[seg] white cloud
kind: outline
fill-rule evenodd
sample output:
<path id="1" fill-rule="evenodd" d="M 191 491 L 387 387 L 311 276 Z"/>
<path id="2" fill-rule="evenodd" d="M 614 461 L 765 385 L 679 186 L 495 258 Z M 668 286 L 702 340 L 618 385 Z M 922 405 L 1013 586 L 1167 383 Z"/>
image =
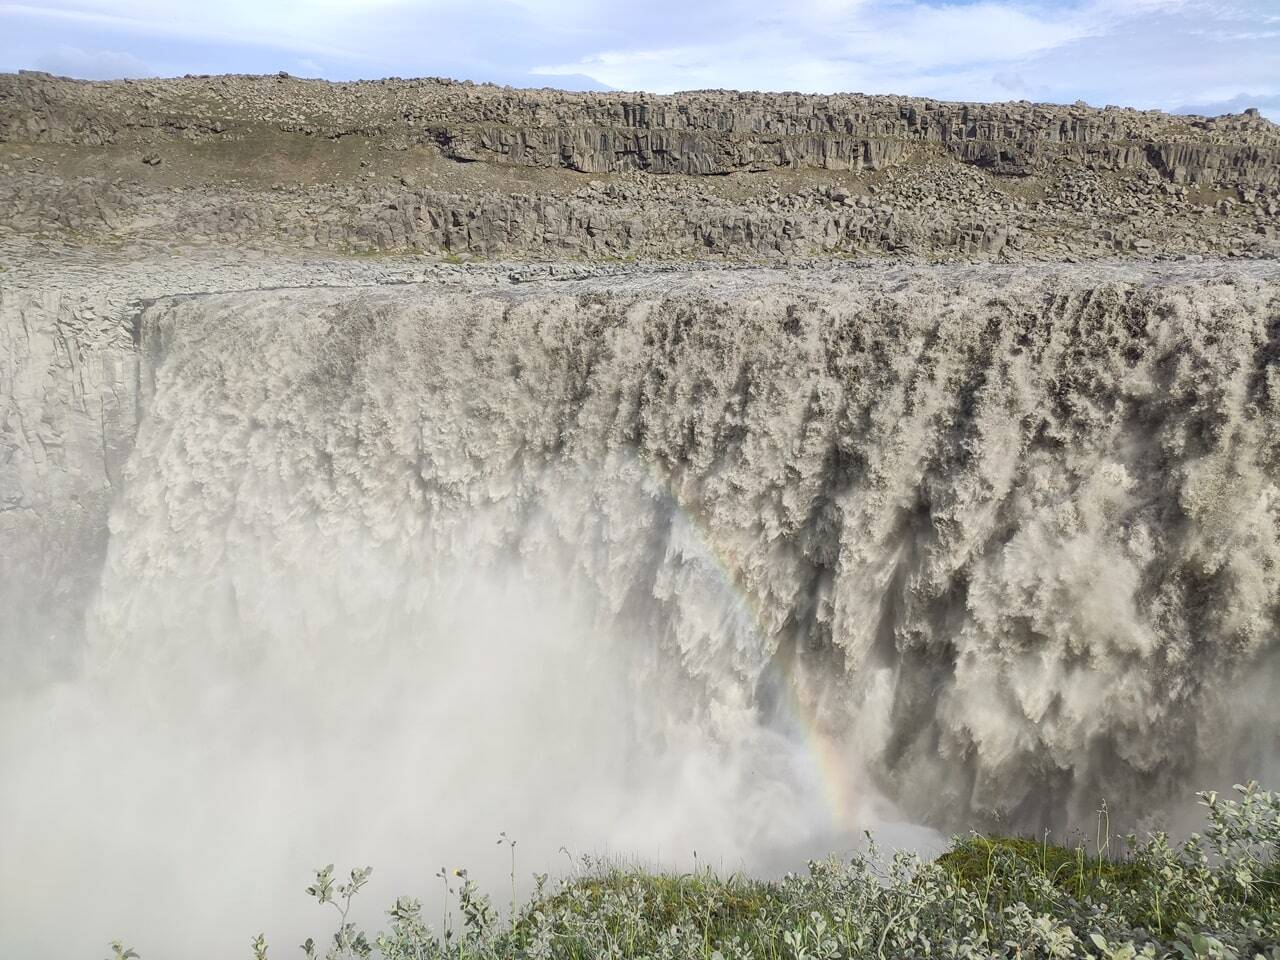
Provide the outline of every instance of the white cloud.
<path id="1" fill-rule="evenodd" d="M 1023 98 L 1172 107 L 1205 100 L 1209 90 L 1229 101 L 1241 90 L 1267 94 L 1280 74 L 1280 39 L 1274 0 L 796 0 L 782 7 L 774 0 L 649 0 L 642 6 L 614 0 L 227 0 L 215 4 L 185 0 L 0 0 L 0 70 L 56 60 L 82 75 L 138 69 L 85 51 L 103 51 L 172 72 L 281 69 L 333 77 L 437 75 L 529 85 L 555 82 L 574 87 L 606 86 L 659 92 L 709 87 L 911 94 L 951 99 Z"/>
<path id="2" fill-rule="evenodd" d="M 839 19 L 829 23 L 811 22 L 812 34 L 800 37 L 774 22 L 756 24 L 711 43 L 642 49 L 611 49 L 567 62 L 536 66 L 533 73 L 549 76 L 583 72 L 617 88 L 662 91 L 710 86 L 808 90 L 886 90 L 885 79 L 914 86 L 913 78 L 972 66 L 1016 62 L 1088 35 L 1089 29 L 1077 13 L 1050 19 L 1009 4 L 986 2 L 977 4 L 937 6 L 925 3 L 838 4 Z"/>
<path id="3" fill-rule="evenodd" d="M 988 3 L 939 7 L 921 3 L 905 8 L 901 14 L 891 7 L 889 15 L 869 15 L 859 22 L 857 31 L 846 49 L 864 55 L 873 62 L 901 63 L 924 69 L 978 62 L 1003 62 L 1019 60 L 1087 35 L 1088 27 L 1077 17 L 1039 18 L 1009 4 Z"/>
<path id="4" fill-rule="evenodd" d="M 65 44 L 61 44 L 39 56 L 34 63 L 35 68 L 57 75 L 87 79 L 115 79 L 129 77 L 144 77 L 153 75 L 155 71 L 145 62 L 131 54 L 106 50 L 86 50 Z"/>
<path id="5" fill-rule="evenodd" d="M 570 60 L 539 64 L 533 72 L 547 76 L 582 72 L 618 88 L 662 92 L 708 86 L 826 91 L 896 92 L 959 99 L 1031 98 L 1153 105 L 1197 97 L 1207 78 L 1236 88 L 1257 86 L 1277 63 L 1279 43 L 1257 25 L 1266 18 L 1261 9 L 1269 0 L 981 0 L 975 4 L 934 0 L 864 0 L 854 3 L 817 1 L 800 4 L 802 15 L 783 19 L 729 21 L 722 32 L 700 43 L 612 47 Z M 1208 30 L 1231 31 L 1207 43 L 1192 34 Z M 1254 50 L 1225 49 L 1240 40 L 1254 44 Z"/>
<path id="6" fill-rule="evenodd" d="M 311 58 L 301 58 L 295 62 L 296 73 L 301 76 L 310 78 L 317 77 L 323 77 L 325 72 L 323 66 L 317 61 Z"/>
<path id="7" fill-rule="evenodd" d="M 843 89 L 849 77 L 858 75 L 855 67 L 807 57 L 793 45 L 782 39 L 766 46 L 751 38 L 719 45 L 684 46 L 647 50 L 609 50 L 569 63 L 534 67 L 531 72 L 537 76 L 588 75 L 616 89 L 658 92 L 726 87 L 745 89 L 795 90 L 804 92 Z"/>
<path id="8" fill-rule="evenodd" d="M 115 31 L 149 37 L 270 46 L 342 57 L 352 56 L 352 51 L 315 36 L 326 32 L 325 21 L 303 17 L 288 19 L 280 6 L 234 0 L 218 4 L 152 2 L 148 0 L 124 0 L 118 3 L 105 3 L 98 0 L 70 3 L 55 1 L 43 4 L 0 3 L 0 17 L 20 17 Z M 56 36 L 55 26 L 50 32 Z"/>

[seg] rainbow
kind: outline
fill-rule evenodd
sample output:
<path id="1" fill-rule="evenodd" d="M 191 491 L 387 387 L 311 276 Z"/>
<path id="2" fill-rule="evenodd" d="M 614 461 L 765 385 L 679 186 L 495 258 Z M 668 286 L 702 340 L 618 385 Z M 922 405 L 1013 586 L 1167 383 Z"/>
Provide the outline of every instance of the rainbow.
<path id="1" fill-rule="evenodd" d="M 841 834 L 854 835 L 866 824 L 866 802 L 858 788 L 855 759 L 846 740 L 833 732 L 819 719 L 818 704 L 803 695 L 803 685 L 793 662 L 788 664 L 786 674 L 781 677 L 779 706 L 790 730 L 795 732 L 815 781 L 819 784 L 830 827 Z M 658 467 L 632 454 L 649 480 L 645 493 L 671 503 L 696 540 L 701 556 L 714 572 L 721 587 L 732 599 L 732 604 L 750 626 L 756 642 L 763 646 L 772 635 L 759 601 L 744 585 L 739 572 L 742 566 L 728 545 L 720 543 L 709 525 L 693 511 L 684 506 L 673 489 L 670 480 Z"/>

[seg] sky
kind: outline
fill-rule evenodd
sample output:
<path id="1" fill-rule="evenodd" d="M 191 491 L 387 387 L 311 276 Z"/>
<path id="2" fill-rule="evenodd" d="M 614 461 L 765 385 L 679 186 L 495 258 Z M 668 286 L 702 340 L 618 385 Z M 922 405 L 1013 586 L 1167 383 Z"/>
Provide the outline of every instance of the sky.
<path id="1" fill-rule="evenodd" d="M 442 76 L 515 85 L 664 92 L 712 87 L 817 92 L 897 93 L 956 100 L 1077 101 L 1214 114 L 1255 107 L 1280 122 L 1280 0 L 693 0 L 215 0 L 0 0 L 0 70 L 35 69 L 88 79 L 233 72 L 276 72 L 332 79 Z"/>

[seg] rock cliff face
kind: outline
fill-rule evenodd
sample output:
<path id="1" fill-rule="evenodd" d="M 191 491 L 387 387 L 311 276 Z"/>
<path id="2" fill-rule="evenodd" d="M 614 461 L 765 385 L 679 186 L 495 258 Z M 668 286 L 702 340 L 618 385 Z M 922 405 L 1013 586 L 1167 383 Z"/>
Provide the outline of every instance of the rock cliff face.
<path id="1" fill-rule="evenodd" d="M 1152 111 L 1027 103 L 977 104 L 855 94 L 822 96 L 704 91 L 671 95 L 572 93 L 550 90 L 522 90 L 430 80 L 334 84 L 290 78 L 230 77 L 92 84 L 26 73 L 0 80 L 0 139 L 97 145 L 165 139 L 235 139 L 247 124 L 270 123 L 285 131 L 313 137 L 375 136 L 395 145 L 435 142 L 452 158 L 603 173 L 631 170 L 702 175 L 780 167 L 837 170 L 877 169 L 894 164 L 921 147 L 935 147 L 962 161 L 1018 177 L 1058 161 L 1116 169 L 1154 167 L 1176 181 L 1251 188 L 1280 185 L 1280 136 L 1273 125 L 1252 115 L 1224 118 L 1175 117 Z"/>
<path id="2" fill-rule="evenodd" d="M 87 320 L 48 304 L 6 298 L 7 330 L 24 330 L 24 373 L 10 381 L 9 472 L 31 510 L 79 509 L 76 537 L 108 560 L 91 622 L 95 662 L 145 646 L 152 663 L 184 647 L 306 649 L 329 635 L 385 652 L 416 628 L 453 563 L 497 570 L 511 559 L 552 598 L 566 577 L 592 595 L 601 637 L 623 638 L 654 671 L 677 672 L 692 715 L 724 736 L 751 727 L 821 737 L 849 771 L 864 770 L 912 815 L 943 826 L 997 814 L 1024 828 L 1086 818 L 1098 796 L 1152 808 L 1212 778 L 1274 771 L 1279 759 L 1264 695 L 1280 670 L 1280 287 L 1273 272 L 1207 271 L 1192 279 L 1147 271 L 986 271 L 716 272 L 513 285 L 498 279 L 397 288 L 256 292 L 161 300 L 138 307 L 141 369 L 124 326 L 110 329 L 93 354 L 65 348 Z M 5 540 L 14 554 L 47 548 L 31 538 Z M 107 491 L 116 501 L 108 543 L 104 529 Z M 142 424 L 125 468 L 136 405 Z M 31 432 L 63 438 L 34 449 Z"/>
<path id="3" fill-rule="evenodd" d="M 884 169 L 932 147 L 963 163 L 984 167 L 999 175 L 1024 176 L 1057 162 L 1117 170 L 1155 168 L 1175 182 L 1232 187 L 1265 187 L 1280 184 L 1280 143 L 1267 121 L 1186 119 L 1127 111 L 1026 104 L 954 104 L 896 98 L 775 96 L 722 94 L 678 95 L 649 103 L 618 98 L 601 103 L 585 95 L 580 102 L 560 102 L 557 110 L 520 109 L 537 94 L 509 95 L 471 124 L 423 117 L 445 154 L 461 159 L 568 168 L 597 173 L 636 169 L 659 173 L 718 174 L 783 167 L 858 171 Z"/>
<path id="4" fill-rule="evenodd" d="M 867 200 L 847 205 L 818 196 L 802 207 L 745 209 L 734 205 L 680 204 L 677 197 L 636 205 L 623 188 L 571 197 L 464 195 L 398 186 L 347 193 L 341 203 L 304 196 L 267 200 L 240 192 L 177 198 L 168 193 L 144 195 L 87 184 L 37 181 L 0 199 L 0 213 L 12 228 L 49 235 L 65 232 L 102 236 L 136 231 L 149 239 L 170 238 L 174 242 L 264 245 L 365 252 L 430 251 L 484 258 L 538 255 L 580 259 L 628 258 L 681 259 L 845 256 L 872 251 L 882 256 L 913 249 L 952 251 L 975 257 L 994 258 L 1023 246 L 1024 237 L 1009 217 L 957 218 L 907 214 Z M 1131 249 L 1135 234 L 1126 233 L 1109 242 L 1114 250 Z"/>
<path id="5" fill-rule="evenodd" d="M 1207 255 L 1274 256 L 1280 249 L 1280 128 L 1253 114 L 1205 119 L 1123 109 L 1017 103 L 959 104 L 895 97 L 700 92 L 667 96 L 530 91 L 429 80 L 334 84 L 283 77 L 202 77 L 103 84 L 24 74 L 0 76 L 0 141 L 16 149 L 0 163 L 0 232 L 39 233 L 77 242 L 112 243 L 139 239 L 367 253 L 412 252 L 484 257 L 760 260 L 862 255 L 950 260 L 1020 260 Z"/>
<path id="6" fill-rule="evenodd" d="M 63 673 L 71 669 L 80 644 L 83 610 L 97 583 L 107 541 L 105 518 L 137 426 L 136 385 L 137 357 L 129 327 L 105 304 L 95 306 L 71 293 L 0 288 L 0 476 L 0 610 L 4 611 L 0 640 L 0 687 L 27 684 L 33 671 Z"/>

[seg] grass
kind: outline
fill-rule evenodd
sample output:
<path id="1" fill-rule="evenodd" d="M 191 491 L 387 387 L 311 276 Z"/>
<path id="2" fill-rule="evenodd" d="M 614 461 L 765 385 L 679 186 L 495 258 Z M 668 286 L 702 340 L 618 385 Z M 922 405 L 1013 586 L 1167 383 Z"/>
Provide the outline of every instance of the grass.
<path id="1" fill-rule="evenodd" d="M 512 910 L 506 922 L 463 871 L 437 873 L 443 884 L 442 929 L 437 933 L 424 918 L 421 901 L 402 896 L 388 912 L 386 930 L 370 936 L 347 921 L 351 900 L 369 877 L 368 868 L 353 870 L 347 883 L 335 882 L 331 866 L 319 871 L 307 894 L 339 913 L 337 929 L 323 948 L 308 940 L 304 953 L 329 960 L 451 960 L 643 958 L 670 960 L 918 960 L 929 958 L 1164 960 L 1280 960 L 1280 795 L 1247 784 L 1230 799 L 1202 793 L 1208 827 L 1176 845 L 1160 834 L 1114 844 L 1101 825 L 1096 843 L 1067 847 L 1025 837 L 958 837 L 947 852 L 930 862 L 902 852 L 885 858 L 874 847 L 851 860 L 811 861 L 806 872 L 771 881 L 701 870 L 682 874 L 645 871 L 587 859 L 582 874 L 549 885 L 546 875 L 535 875 L 537 891 L 521 905 L 515 899 L 515 844 L 503 834 L 498 842 L 512 845 Z M 260 935 L 249 943 L 255 960 L 267 960 L 268 946 Z"/>
<path id="2" fill-rule="evenodd" d="M 649 873 L 613 867 L 600 874 L 577 879 L 520 914 L 508 937 L 510 946 L 527 949 L 537 942 L 541 932 L 539 915 L 562 918 L 558 935 L 567 956 L 580 957 L 594 956 L 597 943 L 616 944 L 624 956 L 649 955 L 656 947 L 660 936 L 695 920 L 703 955 L 709 955 L 713 947 L 745 935 L 758 923 L 767 919 L 776 902 L 772 885 L 736 875 L 721 879 L 708 871 L 692 874 Z"/>
<path id="3" fill-rule="evenodd" d="M 1080 898 L 1097 894 L 1107 885 L 1130 888 L 1150 878 L 1150 867 L 1143 862 L 1088 855 L 1084 845 L 1070 848 L 1022 837 L 987 837 L 977 835 L 954 841 L 951 849 L 936 861 L 960 883 L 972 885 L 984 883 L 996 872 L 1009 877 L 1030 871 L 1040 879 L 1048 882 L 1054 890 Z"/>

